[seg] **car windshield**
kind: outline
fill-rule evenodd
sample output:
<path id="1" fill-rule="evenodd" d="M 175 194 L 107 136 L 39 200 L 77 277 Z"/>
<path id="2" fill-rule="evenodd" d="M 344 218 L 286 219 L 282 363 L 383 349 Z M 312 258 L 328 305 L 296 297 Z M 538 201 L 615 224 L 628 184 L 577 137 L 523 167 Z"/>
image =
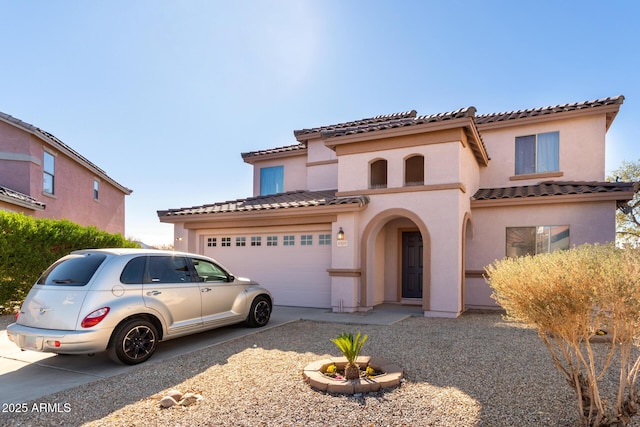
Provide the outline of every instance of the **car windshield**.
<path id="1" fill-rule="evenodd" d="M 73 255 L 53 264 L 40 278 L 36 284 L 44 285 L 67 286 L 83 286 L 87 284 L 98 268 L 107 257 L 103 254 L 94 254 L 89 253 Z"/>

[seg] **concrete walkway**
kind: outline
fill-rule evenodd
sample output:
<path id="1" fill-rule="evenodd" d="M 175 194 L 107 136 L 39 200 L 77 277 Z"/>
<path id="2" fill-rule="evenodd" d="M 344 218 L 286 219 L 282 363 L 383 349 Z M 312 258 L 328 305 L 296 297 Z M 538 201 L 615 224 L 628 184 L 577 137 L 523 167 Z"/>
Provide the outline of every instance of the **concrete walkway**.
<path id="1" fill-rule="evenodd" d="M 21 403 L 32 401 L 46 402 L 45 396 L 66 389 L 130 371 L 137 367 L 114 364 L 104 352 L 91 356 L 65 356 L 21 350 L 8 339 L 5 328 L 0 330 L 0 385 L 0 404 Z M 366 313 L 334 313 L 326 309 L 321 309 L 275 306 L 269 323 L 265 328 L 255 329 L 240 325 L 222 328 L 160 343 L 152 359 L 145 364 L 157 363 L 179 355 L 183 355 L 204 348 L 299 320 L 307 320 L 356 324 L 390 325 L 411 316 L 423 316 L 419 307 L 384 305 Z"/>

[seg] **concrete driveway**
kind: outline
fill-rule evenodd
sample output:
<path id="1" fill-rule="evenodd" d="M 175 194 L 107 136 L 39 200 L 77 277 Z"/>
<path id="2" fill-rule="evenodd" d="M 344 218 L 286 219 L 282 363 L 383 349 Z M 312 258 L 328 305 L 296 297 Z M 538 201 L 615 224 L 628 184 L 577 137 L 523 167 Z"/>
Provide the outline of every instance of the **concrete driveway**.
<path id="1" fill-rule="evenodd" d="M 33 401 L 53 393 L 100 379 L 131 371 L 137 367 L 114 364 L 105 353 L 99 353 L 94 356 L 76 355 L 58 355 L 28 351 L 22 351 L 9 340 L 5 329 L 0 329 L 0 405 Z M 255 329 L 239 325 L 222 328 L 164 342 L 159 345 L 152 359 L 144 364 L 161 362 L 173 357 L 185 354 L 243 336 L 252 334 L 302 319 L 346 323 L 388 325 L 413 315 L 421 315 L 421 310 L 393 309 L 387 308 L 359 314 L 333 313 L 325 309 L 317 309 L 275 306 L 269 323 L 266 327 Z"/>

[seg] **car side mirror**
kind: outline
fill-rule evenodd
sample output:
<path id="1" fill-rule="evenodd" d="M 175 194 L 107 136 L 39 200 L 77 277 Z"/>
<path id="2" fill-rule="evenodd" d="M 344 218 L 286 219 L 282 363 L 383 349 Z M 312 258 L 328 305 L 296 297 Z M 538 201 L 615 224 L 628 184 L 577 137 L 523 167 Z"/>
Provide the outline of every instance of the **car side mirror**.
<path id="1" fill-rule="evenodd" d="M 235 276 L 231 275 L 228 275 L 227 278 L 227 282 L 233 282 L 235 280 Z"/>

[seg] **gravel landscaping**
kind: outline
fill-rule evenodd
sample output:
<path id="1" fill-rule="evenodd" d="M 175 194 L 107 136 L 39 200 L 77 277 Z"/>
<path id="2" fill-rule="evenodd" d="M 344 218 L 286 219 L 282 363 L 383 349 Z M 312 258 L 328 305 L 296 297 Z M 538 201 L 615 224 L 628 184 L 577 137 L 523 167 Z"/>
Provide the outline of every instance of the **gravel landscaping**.
<path id="1" fill-rule="evenodd" d="M 577 422 L 576 398 L 554 367 L 548 352 L 533 329 L 503 321 L 499 314 L 466 314 L 457 319 L 410 318 L 390 326 L 352 325 L 306 321 L 300 321 L 264 331 L 161 363 L 148 362 L 127 373 L 57 393 L 40 400 L 59 405 L 62 410 L 56 413 L 1 414 L 2 424 L 12 426 L 84 425 L 97 426 L 372 426 L 575 426 Z M 370 335 L 362 354 L 385 358 L 404 367 L 405 381 L 400 387 L 376 393 L 350 396 L 332 395 L 313 390 L 302 379 L 302 369 L 312 361 L 340 354 L 329 340 L 341 333 L 358 331 Z M 188 406 L 160 407 L 160 399 L 171 389 L 201 395 L 202 399 Z"/>

